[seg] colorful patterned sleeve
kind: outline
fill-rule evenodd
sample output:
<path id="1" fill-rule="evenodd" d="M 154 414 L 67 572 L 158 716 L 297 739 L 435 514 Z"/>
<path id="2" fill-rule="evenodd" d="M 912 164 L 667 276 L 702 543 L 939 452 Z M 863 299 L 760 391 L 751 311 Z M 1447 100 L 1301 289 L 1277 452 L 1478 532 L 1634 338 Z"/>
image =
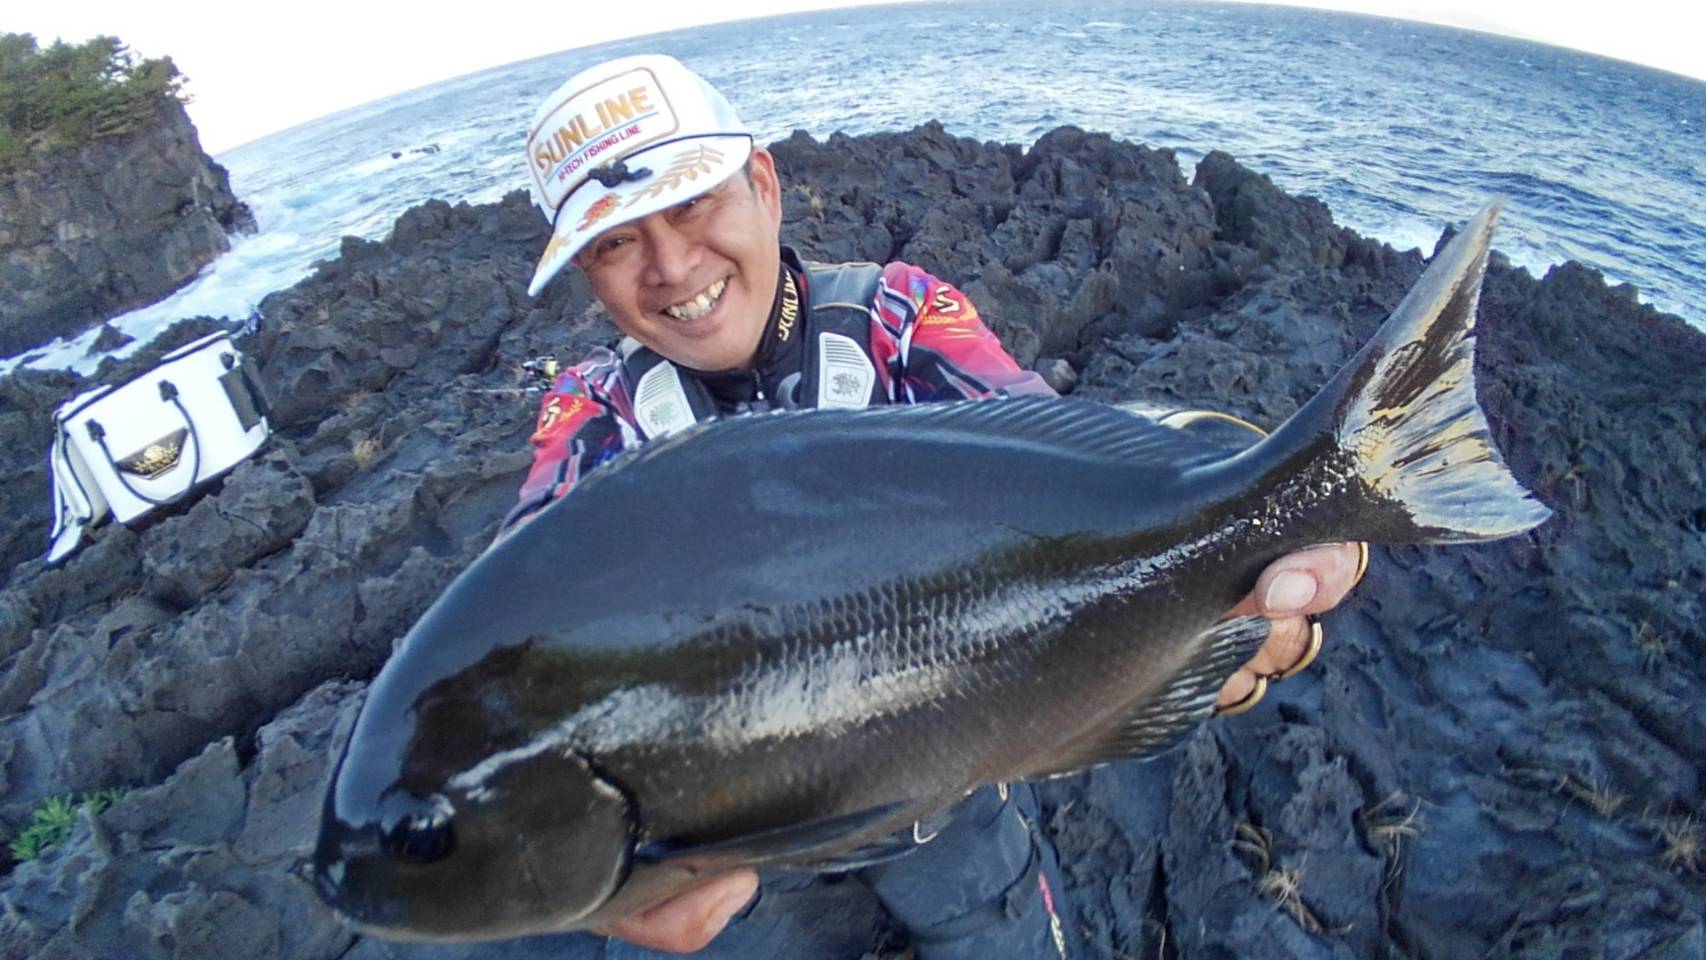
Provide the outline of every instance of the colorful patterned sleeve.
<path id="1" fill-rule="evenodd" d="M 559 376 L 550 391 L 543 397 L 535 431 L 530 438 L 535 458 L 519 493 L 518 504 L 501 523 L 500 536 L 550 502 L 566 494 L 588 471 L 619 453 L 634 437 L 634 432 L 621 421 L 620 383 L 616 381 L 619 362 L 609 351 L 600 350 Z"/>
<path id="2" fill-rule="evenodd" d="M 873 321 L 873 351 L 892 402 L 907 403 L 1024 395 L 1055 395 L 1039 374 L 1021 369 L 985 324 L 969 299 L 957 288 L 908 263 L 888 263 L 877 291 Z"/>

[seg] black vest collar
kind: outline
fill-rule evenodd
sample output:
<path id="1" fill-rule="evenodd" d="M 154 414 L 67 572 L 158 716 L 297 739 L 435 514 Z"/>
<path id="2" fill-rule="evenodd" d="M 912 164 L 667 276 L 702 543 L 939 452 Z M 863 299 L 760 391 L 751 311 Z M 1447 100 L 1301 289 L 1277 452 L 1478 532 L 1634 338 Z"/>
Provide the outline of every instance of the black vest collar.
<path id="1" fill-rule="evenodd" d="M 704 384 L 720 412 L 729 413 L 784 405 L 779 396 L 788 373 L 800 369 L 806 337 L 801 322 L 806 276 L 792 250 L 783 247 L 783 261 L 773 302 L 751 366 L 745 369 L 710 372 L 681 367 Z"/>
<path id="2" fill-rule="evenodd" d="M 823 264 L 803 262 L 794 251 L 784 246 L 777 293 L 751 368 L 707 373 L 671 363 L 656 352 L 630 340 L 624 341 L 623 353 L 627 379 L 634 393 L 636 421 L 648 438 L 694 421 L 754 411 L 818 406 L 825 390 L 833 388 L 826 403 L 845 407 L 887 402 L 871 366 L 870 306 L 881 278 L 881 268 L 874 264 Z M 825 368 L 836 375 L 823 385 L 818 382 Z M 821 339 L 836 342 L 829 354 L 824 354 Z"/>

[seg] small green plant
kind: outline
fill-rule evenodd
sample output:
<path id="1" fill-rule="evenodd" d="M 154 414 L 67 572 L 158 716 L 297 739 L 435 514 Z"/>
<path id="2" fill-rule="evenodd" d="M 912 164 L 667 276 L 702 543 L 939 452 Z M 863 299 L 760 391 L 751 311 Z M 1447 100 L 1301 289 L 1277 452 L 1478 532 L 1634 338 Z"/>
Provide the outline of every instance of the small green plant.
<path id="1" fill-rule="evenodd" d="M 80 800 L 70 793 L 48 797 L 33 811 L 30 824 L 10 842 L 9 849 L 14 859 L 20 862 L 35 859 L 67 838 L 75 824 L 80 809 L 87 806 L 92 814 L 98 814 L 108 808 L 127 792 L 122 788 L 109 788 L 83 794 Z"/>

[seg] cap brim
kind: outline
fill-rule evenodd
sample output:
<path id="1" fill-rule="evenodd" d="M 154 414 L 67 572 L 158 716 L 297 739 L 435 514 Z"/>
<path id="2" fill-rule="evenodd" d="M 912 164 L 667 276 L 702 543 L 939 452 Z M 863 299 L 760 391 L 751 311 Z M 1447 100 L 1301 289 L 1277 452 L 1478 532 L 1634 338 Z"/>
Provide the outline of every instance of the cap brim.
<path id="1" fill-rule="evenodd" d="M 706 192 L 743 167 L 752 151 L 752 137 L 742 134 L 695 137 L 658 144 L 625 156 L 622 160 L 630 170 L 650 169 L 648 176 L 609 188 L 592 179 L 571 194 L 556 214 L 551 235 L 528 289 L 528 296 L 535 296 L 590 240 L 614 226 L 636 220 Z"/>

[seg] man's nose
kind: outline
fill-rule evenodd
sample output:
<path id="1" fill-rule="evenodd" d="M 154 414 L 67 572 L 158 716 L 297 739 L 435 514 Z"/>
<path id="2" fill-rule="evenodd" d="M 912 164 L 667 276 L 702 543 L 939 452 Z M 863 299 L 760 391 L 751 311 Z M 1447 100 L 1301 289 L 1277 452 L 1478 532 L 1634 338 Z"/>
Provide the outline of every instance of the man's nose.
<path id="1" fill-rule="evenodd" d="M 697 254 L 697 246 L 692 239 L 669 223 L 666 221 L 650 225 L 650 279 L 655 285 L 668 286 L 686 282 L 691 276 Z"/>

